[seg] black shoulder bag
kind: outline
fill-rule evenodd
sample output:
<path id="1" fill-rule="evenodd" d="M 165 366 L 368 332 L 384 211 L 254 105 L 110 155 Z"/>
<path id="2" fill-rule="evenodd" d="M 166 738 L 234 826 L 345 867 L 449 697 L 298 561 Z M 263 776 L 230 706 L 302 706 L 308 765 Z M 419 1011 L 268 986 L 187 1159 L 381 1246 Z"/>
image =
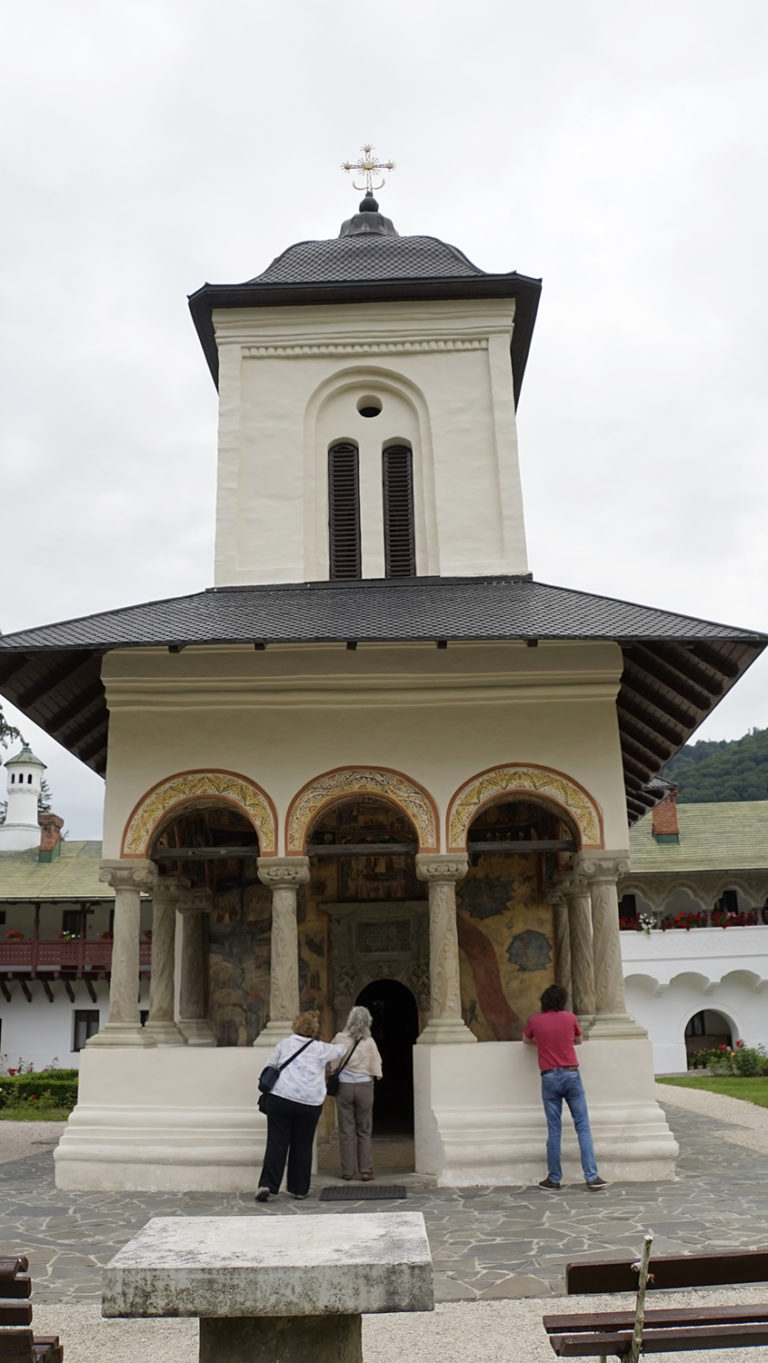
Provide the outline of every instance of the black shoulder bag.
<path id="1" fill-rule="evenodd" d="M 340 1080 L 339 1076 L 342 1070 L 348 1063 L 354 1051 L 359 1043 L 359 1038 L 353 1045 L 351 1049 L 348 1053 L 342 1060 L 335 1071 L 328 1074 L 326 1078 L 326 1087 L 328 1095 L 334 1097 L 338 1095 Z"/>

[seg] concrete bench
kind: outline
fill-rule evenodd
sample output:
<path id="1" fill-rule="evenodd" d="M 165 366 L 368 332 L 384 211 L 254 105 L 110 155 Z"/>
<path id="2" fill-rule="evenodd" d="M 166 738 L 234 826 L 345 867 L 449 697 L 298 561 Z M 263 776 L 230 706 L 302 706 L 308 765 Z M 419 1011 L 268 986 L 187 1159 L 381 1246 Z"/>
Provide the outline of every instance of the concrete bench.
<path id="1" fill-rule="evenodd" d="M 107 1265 L 103 1278 L 102 1312 L 105 1317 L 199 1317 L 200 1323 L 199 1363 L 357 1363 L 361 1363 L 362 1314 L 380 1312 L 426 1311 L 434 1308 L 432 1262 L 421 1213 L 361 1214 L 351 1215 L 207 1217 L 165 1217 L 152 1219 Z"/>

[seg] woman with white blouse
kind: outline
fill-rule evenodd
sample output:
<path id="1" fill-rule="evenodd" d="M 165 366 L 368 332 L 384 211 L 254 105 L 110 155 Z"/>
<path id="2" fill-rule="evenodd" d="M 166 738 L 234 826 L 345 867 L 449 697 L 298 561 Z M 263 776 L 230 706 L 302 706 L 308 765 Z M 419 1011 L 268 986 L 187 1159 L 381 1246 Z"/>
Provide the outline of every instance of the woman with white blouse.
<path id="1" fill-rule="evenodd" d="M 309 1193 L 314 1133 L 326 1096 L 326 1066 L 343 1058 L 347 1048 L 340 1043 L 326 1043 L 319 1040 L 320 1016 L 316 1010 L 301 1013 L 293 1020 L 293 1034 L 277 1043 L 265 1064 L 284 1067 L 270 1092 L 266 1095 L 267 1143 L 255 1201 L 264 1202 L 279 1192 L 287 1158 L 287 1190 L 293 1198 L 304 1199 Z"/>
<path id="2" fill-rule="evenodd" d="M 342 1179 L 349 1181 L 353 1179 L 357 1167 L 361 1181 L 373 1180 L 372 1132 L 374 1080 L 382 1077 L 381 1057 L 370 1030 L 373 1015 L 364 1006 L 356 1006 L 351 1009 L 343 1030 L 334 1037 L 333 1044 L 342 1043 L 344 1048 L 344 1058 L 339 1075 L 339 1089 L 336 1097 L 341 1171 Z"/>

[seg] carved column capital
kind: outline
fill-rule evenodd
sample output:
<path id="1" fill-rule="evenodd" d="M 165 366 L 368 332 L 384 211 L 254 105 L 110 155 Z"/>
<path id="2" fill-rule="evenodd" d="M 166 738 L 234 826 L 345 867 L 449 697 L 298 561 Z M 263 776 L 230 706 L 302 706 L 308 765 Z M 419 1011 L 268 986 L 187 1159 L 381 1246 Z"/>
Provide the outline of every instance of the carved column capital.
<path id="1" fill-rule="evenodd" d="M 194 888 L 180 887 L 175 904 L 176 909 L 183 914 L 210 913 L 213 906 L 213 899 L 212 892 L 206 887 Z"/>
<path id="2" fill-rule="evenodd" d="M 184 878 L 170 877 L 158 877 L 152 888 L 152 898 L 155 906 L 166 905 L 170 907 L 177 908 L 182 895 L 189 891 L 192 883 Z"/>
<path id="3" fill-rule="evenodd" d="M 467 855 L 451 856 L 436 854 L 416 854 L 415 863 L 417 878 L 430 884 L 443 883 L 455 883 L 464 878 L 468 870 L 468 859 Z"/>
<path id="4" fill-rule="evenodd" d="M 158 877 L 158 869 L 156 864 L 150 860 L 134 859 L 104 860 L 100 863 L 99 874 L 99 881 L 110 885 L 115 889 L 132 889 L 140 891 L 149 891 L 153 889 Z"/>
<path id="5" fill-rule="evenodd" d="M 576 873 L 591 883 L 603 881 L 611 881 L 615 884 L 620 876 L 628 874 L 630 868 L 629 853 L 625 851 L 602 852 L 598 855 L 593 853 L 577 855 L 575 869 Z"/>
<path id="6" fill-rule="evenodd" d="M 588 896 L 589 890 L 586 878 L 570 871 L 557 877 L 554 884 L 569 901 L 579 896 Z"/>
<path id="7" fill-rule="evenodd" d="M 257 861 L 258 875 L 261 882 L 272 889 L 281 888 L 295 888 L 308 882 L 310 877 L 309 858 L 305 856 L 287 858 L 269 857 L 259 857 Z"/>

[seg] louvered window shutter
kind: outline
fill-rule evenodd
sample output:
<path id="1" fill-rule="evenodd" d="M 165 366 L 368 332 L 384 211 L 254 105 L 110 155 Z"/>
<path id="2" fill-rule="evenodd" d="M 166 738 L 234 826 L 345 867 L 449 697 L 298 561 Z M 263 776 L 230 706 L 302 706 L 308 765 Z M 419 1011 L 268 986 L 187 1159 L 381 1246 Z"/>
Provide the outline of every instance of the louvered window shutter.
<path id="1" fill-rule="evenodd" d="M 349 578 L 359 579 L 361 575 L 361 555 L 358 450 L 354 444 L 340 441 L 329 449 L 329 554 L 330 576 L 331 580 Z"/>
<path id="2" fill-rule="evenodd" d="M 384 515 L 385 567 L 386 576 L 416 576 L 415 553 L 413 497 L 412 452 L 408 445 L 392 445 L 383 450 L 383 493 Z"/>

